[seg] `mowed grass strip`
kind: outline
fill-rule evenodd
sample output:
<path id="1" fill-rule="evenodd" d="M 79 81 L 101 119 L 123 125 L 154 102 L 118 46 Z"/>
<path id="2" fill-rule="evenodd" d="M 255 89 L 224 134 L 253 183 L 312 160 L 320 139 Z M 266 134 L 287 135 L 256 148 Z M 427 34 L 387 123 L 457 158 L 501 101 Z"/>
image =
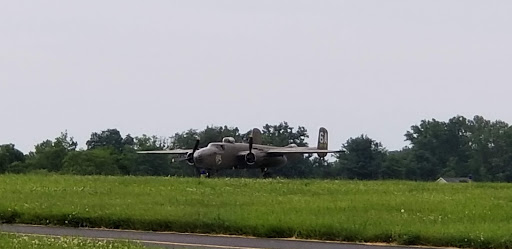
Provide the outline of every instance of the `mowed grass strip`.
<path id="1" fill-rule="evenodd" d="M 101 249 L 147 249 L 144 246 L 129 242 L 113 241 L 97 240 L 73 237 L 62 237 L 40 236 L 19 235 L 17 234 L 0 233 L 0 248 L 19 249 L 25 249 L 29 248 L 34 249 L 67 249 L 71 248 L 76 249 L 88 249 L 92 248 Z"/>
<path id="2" fill-rule="evenodd" d="M 166 231 L 248 235 L 263 237 L 293 237 L 297 238 L 365 242 L 388 242 L 392 243 L 483 248 L 512 248 L 512 185 L 495 183 L 441 184 L 426 182 L 384 181 L 283 180 L 275 179 L 212 179 L 145 177 L 64 176 L 58 175 L 41 176 L 36 175 L 1 175 L 0 180 L 0 222 L 13 223 L 44 224 Z"/>

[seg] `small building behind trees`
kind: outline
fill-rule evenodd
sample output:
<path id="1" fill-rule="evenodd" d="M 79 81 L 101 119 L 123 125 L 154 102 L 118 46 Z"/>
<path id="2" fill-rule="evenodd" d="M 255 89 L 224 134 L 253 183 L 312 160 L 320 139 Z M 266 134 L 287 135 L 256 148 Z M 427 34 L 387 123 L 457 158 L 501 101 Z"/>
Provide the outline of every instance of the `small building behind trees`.
<path id="1" fill-rule="evenodd" d="M 451 177 L 441 177 L 435 182 L 440 183 L 471 183 L 472 181 L 471 177 L 459 177 L 455 178 Z"/>

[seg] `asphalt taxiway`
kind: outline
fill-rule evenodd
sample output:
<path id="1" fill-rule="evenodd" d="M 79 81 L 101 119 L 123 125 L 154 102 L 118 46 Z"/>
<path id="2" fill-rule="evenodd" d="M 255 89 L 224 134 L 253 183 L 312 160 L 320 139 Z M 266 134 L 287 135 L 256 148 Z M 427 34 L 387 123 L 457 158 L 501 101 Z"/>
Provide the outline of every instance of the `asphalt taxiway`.
<path id="1" fill-rule="evenodd" d="M 162 248 L 183 248 L 236 249 L 259 249 L 263 248 L 274 249 L 418 249 L 419 247 L 398 246 L 386 245 L 361 244 L 290 239 L 276 239 L 233 236 L 192 234 L 165 232 L 154 232 L 104 229 L 57 227 L 23 225 L 0 224 L 0 232 L 15 233 L 30 235 L 63 236 L 73 236 L 109 240 L 128 240 L 137 242 L 149 246 L 156 246 Z M 430 247 L 420 247 L 424 249 Z"/>

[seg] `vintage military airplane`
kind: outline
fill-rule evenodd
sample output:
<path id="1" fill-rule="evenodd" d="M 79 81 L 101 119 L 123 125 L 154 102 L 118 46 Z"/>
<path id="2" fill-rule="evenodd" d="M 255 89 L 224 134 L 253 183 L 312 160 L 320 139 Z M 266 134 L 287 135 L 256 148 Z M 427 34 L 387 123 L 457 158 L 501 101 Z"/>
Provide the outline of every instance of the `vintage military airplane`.
<path id="1" fill-rule="evenodd" d="M 182 160 L 186 161 L 189 165 L 194 166 L 200 172 L 205 172 L 208 178 L 212 170 L 227 169 L 237 169 L 260 168 L 264 177 L 269 176 L 268 168 L 282 166 L 287 163 L 287 156 L 295 155 L 310 154 L 316 153 L 319 157 L 323 158 L 329 153 L 338 153 L 343 151 L 328 150 L 328 131 L 323 127 L 319 129 L 318 144 L 317 148 L 311 147 L 299 147 L 293 144 L 283 147 L 279 147 L 262 145 L 262 137 L 261 132 L 258 128 L 253 129 L 252 133 L 249 137 L 248 143 L 236 143 L 234 138 L 230 137 L 226 137 L 220 142 L 215 142 L 209 143 L 207 147 L 199 149 L 199 139 L 197 139 L 193 149 L 185 149 L 154 151 L 138 151 L 139 154 L 165 154 L 186 156 Z"/>

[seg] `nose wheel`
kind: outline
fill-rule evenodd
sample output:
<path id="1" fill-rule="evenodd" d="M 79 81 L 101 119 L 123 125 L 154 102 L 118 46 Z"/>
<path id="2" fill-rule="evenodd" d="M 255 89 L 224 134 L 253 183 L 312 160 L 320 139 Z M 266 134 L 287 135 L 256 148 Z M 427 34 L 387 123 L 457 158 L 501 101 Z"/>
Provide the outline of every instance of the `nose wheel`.
<path id="1" fill-rule="evenodd" d="M 210 178 L 211 175 L 209 170 L 202 169 L 196 168 L 196 176 L 200 178 Z"/>
<path id="2" fill-rule="evenodd" d="M 211 170 L 203 169 L 196 168 L 196 175 L 200 178 L 210 178 L 212 174 L 211 175 Z"/>

